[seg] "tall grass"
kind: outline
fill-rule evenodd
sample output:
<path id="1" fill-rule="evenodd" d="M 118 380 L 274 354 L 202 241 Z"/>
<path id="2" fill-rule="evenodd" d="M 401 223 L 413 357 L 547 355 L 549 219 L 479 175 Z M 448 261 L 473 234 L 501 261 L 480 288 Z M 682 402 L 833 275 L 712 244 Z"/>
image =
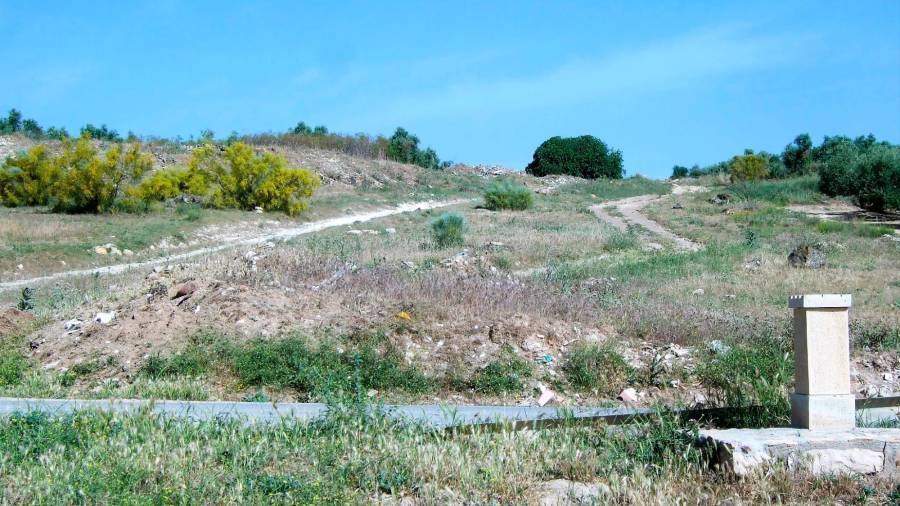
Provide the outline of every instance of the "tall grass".
<path id="1" fill-rule="evenodd" d="M 633 176 L 625 179 L 597 179 L 597 180 L 572 183 L 562 186 L 559 190 L 564 193 L 592 195 L 604 200 L 612 200 L 647 194 L 654 194 L 661 195 L 668 194 L 671 190 L 671 186 L 664 181 L 649 179 L 642 176 Z"/>
<path id="2" fill-rule="evenodd" d="M 785 205 L 793 203 L 814 203 L 823 200 L 825 196 L 818 190 L 818 176 L 812 175 L 788 179 L 777 179 L 754 181 L 747 181 L 731 185 L 730 190 L 737 198 L 745 200 L 753 200 L 770 202 L 780 205 Z"/>

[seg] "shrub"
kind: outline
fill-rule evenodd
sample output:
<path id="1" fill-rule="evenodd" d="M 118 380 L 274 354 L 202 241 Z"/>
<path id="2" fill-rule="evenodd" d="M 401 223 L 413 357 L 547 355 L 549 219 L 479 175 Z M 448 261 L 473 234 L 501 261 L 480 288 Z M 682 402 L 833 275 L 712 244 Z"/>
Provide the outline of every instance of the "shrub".
<path id="1" fill-rule="evenodd" d="M 762 154 L 756 154 L 748 153 L 744 155 L 734 157 L 731 167 L 731 171 L 732 179 L 736 181 L 753 181 L 763 179 L 769 175 L 769 162 L 768 157 Z"/>
<path id="2" fill-rule="evenodd" d="M 670 178 L 671 179 L 686 178 L 689 174 L 689 169 L 683 166 L 675 165 L 672 170 L 672 174 Z"/>
<path id="3" fill-rule="evenodd" d="M 316 397 L 357 393 L 362 389 L 362 393 L 371 388 L 382 389 L 399 389 L 410 392 L 425 392 L 432 386 L 429 379 L 413 367 L 405 365 L 395 351 L 379 352 L 372 343 L 367 343 L 356 350 L 341 351 L 328 344 L 322 344 L 315 348 L 310 347 L 302 338 L 291 337 L 278 341 L 254 341 L 232 352 L 232 366 L 243 383 L 247 385 L 260 386 L 289 387 Z"/>
<path id="4" fill-rule="evenodd" d="M 621 152 L 617 150 L 608 148 L 606 144 L 598 138 L 588 135 L 572 138 L 552 137 L 541 144 L 534 153 L 533 160 L 526 168 L 526 172 L 539 177 L 552 174 L 565 174 L 590 179 L 602 177 L 617 179 L 623 177 L 624 173 Z"/>
<path id="5" fill-rule="evenodd" d="M 723 406 L 737 408 L 724 423 L 728 425 L 759 427 L 766 426 L 777 426 L 789 420 L 790 407 L 787 394 L 787 389 L 793 377 L 793 359 L 791 355 L 791 345 L 788 340 L 775 338 L 754 338 L 746 342 L 736 343 L 724 353 L 706 355 L 697 367 L 696 374 L 700 381 Z"/>
<path id="6" fill-rule="evenodd" d="M 390 159 L 401 162 L 415 164 L 424 168 L 435 169 L 439 168 L 441 164 L 436 152 L 430 148 L 423 150 L 419 148 L 419 140 L 417 136 L 411 134 L 403 128 L 398 127 L 389 140 L 387 148 L 387 154 Z"/>
<path id="7" fill-rule="evenodd" d="M 114 145 L 102 156 L 98 155 L 88 136 L 84 136 L 74 144 L 64 140 L 63 154 L 53 160 L 59 165 L 60 177 L 49 189 L 49 200 L 54 210 L 69 213 L 93 213 L 110 211 L 118 198 L 125 192 L 127 185 L 137 181 L 153 164 L 150 154 L 142 153 L 140 144 L 134 144 L 124 150 L 121 145 Z"/>
<path id="8" fill-rule="evenodd" d="M 900 209 L 900 148 L 887 149 L 883 148 L 858 160 L 853 169 L 856 180 L 856 188 L 853 194 L 858 204 L 864 208 L 877 211 L 882 211 L 886 209 Z"/>
<path id="9" fill-rule="evenodd" d="M 822 196 L 818 189 L 818 180 L 815 175 L 809 175 L 794 178 L 774 180 L 745 181 L 734 184 L 729 188 L 735 197 L 740 199 L 766 201 L 781 205 L 792 203 L 815 202 L 821 200 Z"/>
<path id="10" fill-rule="evenodd" d="M 529 377 L 531 373 L 531 368 L 528 362 L 517 356 L 507 344 L 501 351 L 501 357 L 485 366 L 474 374 L 470 382 L 470 387 L 479 393 L 496 394 L 519 392 L 523 387 L 523 380 Z"/>
<path id="11" fill-rule="evenodd" d="M 208 355 L 205 350 L 193 345 L 185 350 L 169 357 L 163 357 L 157 354 L 150 357 L 141 369 L 141 373 L 146 376 L 155 379 L 180 375 L 187 376 L 199 376 L 205 373 L 208 369 L 210 364 Z"/>
<path id="12" fill-rule="evenodd" d="M 569 384 L 578 389 L 591 390 L 603 395 L 615 395 L 624 384 L 633 371 L 622 355 L 609 346 L 591 345 L 578 345 L 570 351 L 562 369 Z"/>
<path id="13" fill-rule="evenodd" d="M 321 184 L 318 176 L 309 170 L 288 168 L 286 159 L 273 153 L 258 155 L 246 144 L 238 142 L 225 147 L 222 157 L 218 155 L 214 146 L 208 143 L 196 149 L 189 163 L 189 178 L 208 180 L 210 189 L 209 202 L 213 207 L 249 210 L 260 207 L 266 210 L 280 210 L 289 215 L 294 215 L 304 210 L 308 205 L 307 200 Z"/>
<path id="14" fill-rule="evenodd" d="M 53 162 L 53 158 L 47 151 L 45 147 L 39 145 L 6 160 L 0 171 L 0 203 L 9 207 L 47 205 L 49 197 L 49 188 L 59 180 L 61 173 L 59 166 Z"/>
<path id="15" fill-rule="evenodd" d="M 9 350 L 0 351 L 0 386 L 6 386 L 15 385 L 20 383 L 24 374 L 28 367 L 28 363 L 25 358 L 15 351 Z"/>
<path id="16" fill-rule="evenodd" d="M 484 195 L 486 208 L 493 210 L 500 210 L 504 209 L 513 210 L 525 210 L 530 208 L 533 203 L 533 195 L 531 191 L 523 185 L 514 183 L 510 181 L 494 182 L 487 190 Z"/>
<path id="17" fill-rule="evenodd" d="M 832 144 L 830 153 L 820 171 L 820 188 L 823 193 L 832 196 L 841 195 L 852 196 L 859 206 L 876 211 L 900 208 L 900 147 L 877 144 L 870 147 L 865 151 L 854 157 L 855 143 L 851 145 L 845 140 Z"/>
<path id="18" fill-rule="evenodd" d="M 169 169 L 157 171 L 136 186 L 129 189 L 129 194 L 146 202 L 162 201 L 186 194 L 195 195 L 205 195 L 208 190 L 208 182 L 202 173 L 185 169 Z"/>
<path id="19" fill-rule="evenodd" d="M 464 234 L 466 226 L 465 219 L 460 215 L 456 213 L 444 213 L 431 223 L 432 235 L 434 241 L 439 248 L 443 248 L 453 246 L 460 246 L 464 244 Z"/>

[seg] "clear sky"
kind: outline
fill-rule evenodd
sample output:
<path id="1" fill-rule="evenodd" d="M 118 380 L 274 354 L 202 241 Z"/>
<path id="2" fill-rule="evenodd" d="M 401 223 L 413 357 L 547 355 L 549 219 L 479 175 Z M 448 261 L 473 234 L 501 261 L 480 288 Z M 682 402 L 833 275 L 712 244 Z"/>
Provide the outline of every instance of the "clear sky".
<path id="1" fill-rule="evenodd" d="M 141 134 L 187 137 L 209 127 L 224 138 L 229 132 L 284 131 L 300 120 L 336 131 L 390 134 L 396 126 L 405 126 L 446 159 L 523 168 L 538 144 L 550 136 L 592 134 L 623 151 L 627 173 L 667 177 L 673 164 L 710 164 L 751 148 L 779 152 L 797 133 L 808 132 L 818 141 L 825 134 L 867 134 L 900 143 L 900 1 L 788 2 L 516 2 L 456 1 L 310 2 L 138 1 L 53 2 L 0 0 L 0 108 L 16 107 L 45 125 L 63 125 L 74 133 L 87 121 Z"/>

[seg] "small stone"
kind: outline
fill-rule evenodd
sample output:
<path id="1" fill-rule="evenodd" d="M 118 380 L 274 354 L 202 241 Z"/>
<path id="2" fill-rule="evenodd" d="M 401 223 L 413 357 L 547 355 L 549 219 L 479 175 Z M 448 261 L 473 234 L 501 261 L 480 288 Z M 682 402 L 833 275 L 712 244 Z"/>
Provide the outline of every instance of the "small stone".
<path id="1" fill-rule="evenodd" d="M 693 402 L 695 406 L 701 406 L 706 405 L 707 401 L 707 399 L 705 395 L 701 393 L 697 392 L 693 397 Z"/>
<path id="2" fill-rule="evenodd" d="M 115 318 L 116 314 L 113 310 L 112 312 L 98 312 L 94 318 L 93 321 L 104 325 L 108 325 Z"/>
<path id="3" fill-rule="evenodd" d="M 538 400 L 538 405 L 542 407 L 554 399 L 556 396 L 555 392 L 541 384 L 538 388 L 541 390 L 541 394 Z"/>
<path id="4" fill-rule="evenodd" d="M 346 233 L 350 235 L 360 235 L 364 232 L 362 230 L 354 229 L 350 229 L 352 230 L 348 230 Z"/>
<path id="5" fill-rule="evenodd" d="M 263 207 L 257 206 L 254 208 L 254 212 L 258 214 L 262 214 L 264 211 Z"/>
<path id="6" fill-rule="evenodd" d="M 24 269 L 24 265 L 22 264 L 18 264 L 17 266 L 17 270 L 21 270 L 20 271 Z"/>
<path id="7" fill-rule="evenodd" d="M 124 249 L 122 252 L 122 254 L 126 257 L 130 257 L 134 255 L 134 253 L 132 250 L 128 249 Z"/>
<path id="8" fill-rule="evenodd" d="M 392 227 L 389 227 L 385 229 L 385 233 L 391 235 L 395 234 L 396 233 L 396 229 Z"/>
<path id="9" fill-rule="evenodd" d="M 894 375 L 890 373 L 884 373 L 883 376 L 883 380 L 889 382 L 893 382 L 894 380 Z"/>
<path id="10" fill-rule="evenodd" d="M 629 387 L 621 391 L 617 398 L 627 403 L 635 403 L 638 399 L 637 391 L 633 388 Z"/>
<path id="11" fill-rule="evenodd" d="M 99 255 L 107 255 L 108 251 L 105 247 L 101 246 L 97 246 L 94 248 L 94 252 Z"/>
<path id="12" fill-rule="evenodd" d="M 692 294 L 696 296 L 703 295 L 705 294 L 705 290 L 702 288 L 698 288 L 693 291 Z"/>
<path id="13" fill-rule="evenodd" d="M 71 331 L 75 330 L 80 329 L 82 325 L 82 321 L 76 318 L 65 322 L 63 326 L 65 331 Z"/>

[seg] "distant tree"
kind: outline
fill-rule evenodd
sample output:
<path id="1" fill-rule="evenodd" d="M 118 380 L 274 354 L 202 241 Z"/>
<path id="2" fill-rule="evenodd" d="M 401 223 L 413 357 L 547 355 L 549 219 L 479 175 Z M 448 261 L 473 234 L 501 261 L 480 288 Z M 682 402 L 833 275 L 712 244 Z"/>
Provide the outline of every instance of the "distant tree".
<path id="1" fill-rule="evenodd" d="M 200 133 L 200 139 L 202 143 L 214 143 L 215 138 L 215 134 L 213 130 L 209 129 L 203 129 Z"/>
<path id="2" fill-rule="evenodd" d="M 532 162 L 525 168 L 527 173 L 537 176 L 543 176 L 553 174 L 564 174 L 591 179 L 602 177 L 617 179 L 623 177 L 624 173 L 622 155 L 619 150 L 611 149 L 601 140 L 589 135 L 571 138 L 553 137 L 543 142 L 534 153 Z"/>
<path id="3" fill-rule="evenodd" d="M 140 140 L 140 138 L 132 131 L 130 129 L 127 133 L 126 138 L 126 142 L 132 143 L 141 141 Z"/>
<path id="4" fill-rule="evenodd" d="M 674 165 L 672 171 L 671 179 L 675 179 L 687 177 L 689 173 L 689 169 L 686 167 L 678 165 Z"/>
<path id="5" fill-rule="evenodd" d="M 311 128 L 305 124 L 305 122 L 300 121 L 294 128 L 290 130 L 290 133 L 301 135 L 310 135 L 312 132 Z"/>
<path id="6" fill-rule="evenodd" d="M 324 125 L 320 125 L 313 128 L 312 134 L 315 135 L 323 136 L 328 134 L 329 133 L 327 127 L 323 126 Z"/>
<path id="7" fill-rule="evenodd" d="M 810 169 L 812 158 L 812 154 L 813 144 L 809 135 L 804 133 L 795 137 L 793 143 L 787 145 L 782 154 L 782 160 L 787 170 L 788 174 L 793 175 L 807 173 Z"/>
<path id="8" fill-rule="evenodd" d="M 38 138 L 42 137 L 44 134 L 43 128 L 39 125 L 37 121 L 33 119 L 25 119 L 22 123 L 22 132 L 27 135 L 31 137 Z"/>
<path id="9" fill-rule="evenodd" d="M 103 123 L 100 127 L 96 127 L 92 124 L 89 123 L 80 129 L 80 136 L 89 135 L 91 139 L 103 140 L 113 142 L 120 142 L 122 139 L 116 130 L 110 129 Z"/>
<path id="10" fill-rule="evenodd" d="M 414 135 L 411 135 L 408 131 L 399 126 L 389 140 L 388 153 L 388 157 L 393 160 L 406 163 L 414 163 L 418 149 L 419 138 Z"/>
<path id="11" fill-rule="evenodd" d="M 65 127 L 49 127 L 45 133 L 45 137 L 49 139 L 61 140 L 66 139 L 70 137 Z"/>

